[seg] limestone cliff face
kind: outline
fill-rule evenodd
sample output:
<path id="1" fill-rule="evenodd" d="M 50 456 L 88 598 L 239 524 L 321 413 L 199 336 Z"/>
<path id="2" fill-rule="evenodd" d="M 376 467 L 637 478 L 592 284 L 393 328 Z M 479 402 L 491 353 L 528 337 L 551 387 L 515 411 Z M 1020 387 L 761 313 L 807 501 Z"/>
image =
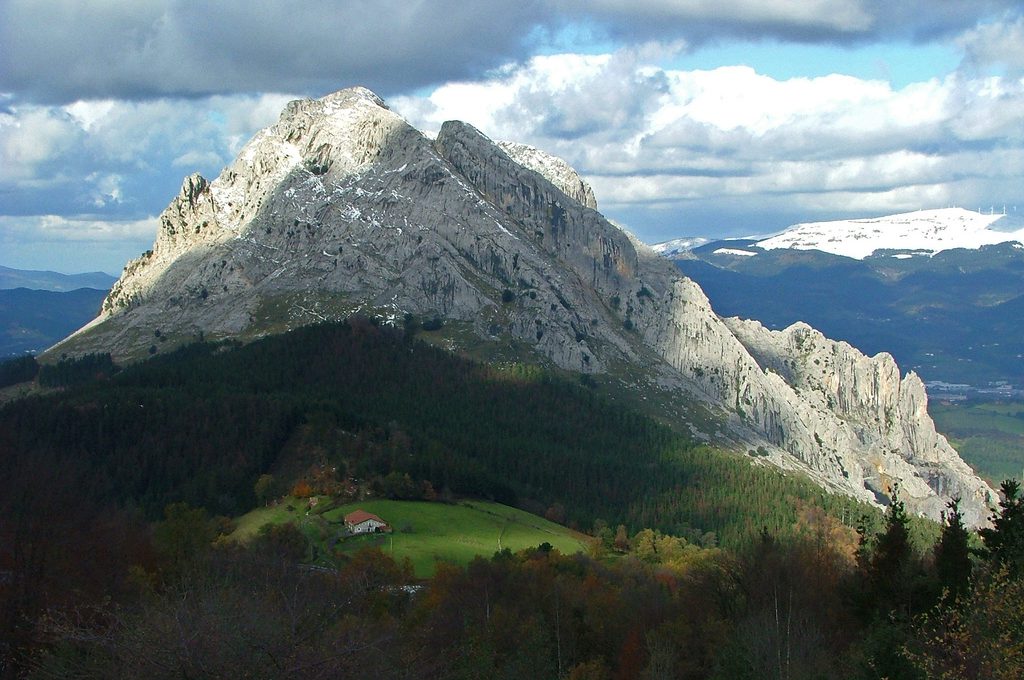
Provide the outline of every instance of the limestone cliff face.
<path id="1" fill-rule="evenodd" d="M 585 207 L 597 209 L 597 202 L 591 186 L 564 160 L 528 145 L 507 141 L 499 141 L 496 145 L 518 164 L 543 176 L 566 195 Z"/>
<path id="2" fill-rule="evenodd" d="M 801 399 L 818 411 L 832 413 L 854 438 L 847 442 L 835 427 L 817 430 L 818 439 L 844 444 L 836 453 L 860 468 L 861 483 L 878 495 L 888 496 L 896 483 L 909 506 L 934 517 L 943 511 L 943 498 L 961 497 L 970 511 L 969 521 L 978 525 L 986 520 L 988 505 L 996 500 L 993 491 L 970 470 L 942 435 L 938 434 L 927 411 L 927 396 L 921 379 L 912 372 L 902 378 L 893 357 L 885 352 L 869 358 L 846 343 L 829 340 L 806 324 L 798 323 L 782 331 L 770 331 L 757 322 L 728 318 L 725 322 L 760 365 L 783 378 Z M 814 446 L 807 449 L 814 456 Z"/>
<path id="3" fill-rule="evenodd" d="M 773 334 L 756 323 L 719 319 L 698 286 L 596 211 L 592 190 L 568 165 L 527 146 L 495 143 L 466 123 L 447 122 L 433 141 L 411 127 L 371 92 L 357 87 L 314 100 L 291 102 L 274 125 L 258 133 L 214 182 L 193 174 L 162 215 L 154 249 L 126 267 L 97 320 L 55 348 L 54 352 L 110 351 L 123 357 L 143 354 L 158 330 L 162 338 L 253 336 L 364 311 L 394 318 L 406 312 L 460 322 L 482 341 L 517 341 L 560 367 L 584 372 L 623 371 L 704 404 L 718 415 L 727 438 L 747 450 L 762 447 L 771 463 L 805 472 L 826 487 L 869 500 L 883 500 L 897 480 L 910 507 L 937 517 L 948 495 L 962 494 L 969 520 L 983 522 L 991 493 L 935 431 L 926 411 L 924 391 L 915 376 L 902 377 L 890 357 L 866 358 L 849 345 L 831 342 L 804 325 Z"/>

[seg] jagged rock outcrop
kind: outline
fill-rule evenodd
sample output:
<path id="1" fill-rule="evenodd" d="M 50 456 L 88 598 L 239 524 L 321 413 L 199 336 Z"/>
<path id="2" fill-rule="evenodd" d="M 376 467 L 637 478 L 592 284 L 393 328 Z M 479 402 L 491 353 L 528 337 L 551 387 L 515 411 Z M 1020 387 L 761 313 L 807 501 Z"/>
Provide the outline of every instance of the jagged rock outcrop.
<path id="1" fill-rule="evenodd" d="M 258 133 L 214 182 L 193 174 L 162 215 L 154 249 L 127 266 L 96 321 L 54 349 L 54 353 L 105 350 L 124 357 L 144 355 L 155 338 L 253 336 L 362 311 L 395 318 L 406 312 L 459 324 L 481 342 L 517 343 L 561 367 L 586 373 L 613 370 L 662 393 L 695 398 L 719 416 L 722 436 L 746 450 L 760 448 L 772 463 L 804 471 L 826 487 L 869 500 L 883 500 L 897 480 L 911 507 L 936 517 L 949 494 L 961 494 L 969 521 L 983 522 L 992 491 L 964 465 L 928 420 L 918 379 L 901 377 L 890 357 L 868 358 L 803 326 L 775 335 L 755 323 L 719 319 L 698 286 L 596 211 L 592 191 L 567 164 L 523 145 L 497 144 L 466 123 L 447 122 L 433 141 L 413 129 L 370 91 L 357 87 L 314 100 L 291 102 L 276 124 Z"/>
<path id="2" fill-rule="evenodd" d="M 935 518 L 944 510 L 944 498 L 957 497 L 971 500 L 971 523 L 982 524 L 987 516 L 983 509 L 995 499 L 992 490 L 974 474 L 935 427 L 927 411 L 927 398 L 923 382 L 913 371 L 902 378 L 893 357 L 885 352 L 869 358 L 844 342 L 831 341 L 805 323 L 797 323 L 782 331 L 770 331 L 754 320 L 725 319 L 727 325 L 760 365 L 783 379 L 801 399 L 820 413 L 831 413 L 856 436 L 852 448 L 841 430 L 835 427 L 815 433 L 835 455 L 860 468 L 857 481 L 880 496 L 888 496 L 896 483 L 909 505 Z M 859 455 L 851 457 L 849 451 L 857 451 Z"/>
<path id="3" fill-rule="evenodd" d="M 597 202 L 592 187 L 579 175 L 575 169 L 562 159 L 531 146 L 511 141 L 498 141 L 497 146 L 518 164 L 543 176 L 565 194 L 585 207 L 597 209 Z"/>

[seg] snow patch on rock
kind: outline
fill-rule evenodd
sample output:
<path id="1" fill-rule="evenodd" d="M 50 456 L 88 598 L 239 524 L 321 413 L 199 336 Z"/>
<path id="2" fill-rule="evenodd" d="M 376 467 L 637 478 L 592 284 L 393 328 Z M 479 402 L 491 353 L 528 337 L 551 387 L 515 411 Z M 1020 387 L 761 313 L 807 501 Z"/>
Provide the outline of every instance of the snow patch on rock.
<path id="1" fill-rule="evenodd" d="M 496 145 L 522 166 L 537 172 L 567 195 L 586 207 L 597 209 L 597 203 L 592 187 L 564 160 L 531 146 L 514 142 L 500 141 Z"/>
<path id="2" fill-rule="evenodd" d="M 671 258 L 683 254 L 710 242 L 710 239 L 702 237 L 683 237 L 655 244 L 650 246 L 653 251 L 663 256 Z"/>

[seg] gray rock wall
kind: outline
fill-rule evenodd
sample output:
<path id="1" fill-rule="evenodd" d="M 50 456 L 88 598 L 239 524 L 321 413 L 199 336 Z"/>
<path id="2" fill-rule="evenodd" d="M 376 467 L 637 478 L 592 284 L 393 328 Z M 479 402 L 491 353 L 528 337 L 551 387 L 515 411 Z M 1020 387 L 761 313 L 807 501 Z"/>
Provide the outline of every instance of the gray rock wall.
<path id="1" fill-rule="evenodd" d="M 919 379 L 903 376 L 888 354 L 870 358 L 803 325 L 772 333 L 755 322 L 719 319 L 700 287 L 596 211 L 590 188 L 567 165 L 528 147 L 495 143 L 466 123 L 446 122 L 435 140 L 426 139 L 368 91 L 359 88 L 289 104 L 276 124 L 257 134 L 214 182 L 191 175 L 163 214 L 153 251 L 129 264 L 108 298 L 99 319 L 53 351 L 107 351 L 130 356 L 151 343 L 153 334 L 215 337 L 273 332 L 366 309 L 398 316 L 405 312 L 466 322 L 481 339 L 513 338 L 562 368 L 589 373 L 628 366 L 720 414 L 732 440 L 768 450 L 771 463 L 805 472 L 824 486 L 867 500 L 883 500 L 897 481 L 910 507 L 937 518 L 948 496 L 961 494 L 969 521 L 984 521 L 991 490 L 969 470 L 932 425 Z"/>

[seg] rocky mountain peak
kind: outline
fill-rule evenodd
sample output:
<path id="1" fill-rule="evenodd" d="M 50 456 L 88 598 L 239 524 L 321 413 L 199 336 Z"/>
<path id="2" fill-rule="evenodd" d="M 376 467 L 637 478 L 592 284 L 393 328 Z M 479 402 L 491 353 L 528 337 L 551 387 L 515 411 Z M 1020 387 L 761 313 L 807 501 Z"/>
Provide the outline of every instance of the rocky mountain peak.
<path id="1" fill-rule="evenodd" d="M 350 109 L 364 105 L 372 106 L 386 110 L 390 110 L 383 99 L 367 88 L 360 86 L 356 86 L 338 91 L 317 99 L 306 98 L 289 102 L 278 120 L 283 121 L 294 118 L 300 114 L 307 113 L 314 113 L 322 115 L 329 115 L 339 110 Z"/>
<path id="2" fill-rule="evenodd" d="M 597 209 L 597 202 L 592 187 L 577 171 L 564 160 L 529 145 L 506 141 L 500 141 L 496 144 L 516 163 L 541 175 L 568 196 L 587 208 Z"/>
<path id="3" fill-rule="evenodd" d="M 54 353 L 109 351 L 120 357 L 145 356 L 156 333 L 171 344 L 199 336 L 247 338 L 362 312 L 394 320 L 407 313 L 449 325 L 448 343 L 528 350 L 536 360 L 587 373 L 613 372 L 657 400 L 713 414 L 700 435 L 743 451 L 765 451 L 754 460 L 804 472 L 827 488 L 882 503 L 897 480 L 910 507 L 936 517 L 951 493 L 961 494 L 969 521 L 984 522 L 993 493 L 957 456 L 928 420 L 919 379 L 901 376 L 890 356 L 866 357 L 844 343 L 834 343 L 805 325 L 774 333 L 753 322 L 719 318 L 698 286 L 597 212 L 588 186 L 566 163 L 523 145 L 497 144 L 468 124 L 451 120 L 431 141 L 361 87 L 318 98 L 289 103 L 278 122 L 258 133 L 212 183 L 193 174 L 162 214 L 154 249 L 127 265 L 97 320 L 53 349 Z"/>
<path id="4" fill-rule="evenodd" d="M 199 197 L 207 191 L 209 187 L 209 183 L 200 173 L 194 173 L 186 177 L 183 182 L 179 197 L 182 202 L 187 203 L 190 207 L 195 207 Z"/>

